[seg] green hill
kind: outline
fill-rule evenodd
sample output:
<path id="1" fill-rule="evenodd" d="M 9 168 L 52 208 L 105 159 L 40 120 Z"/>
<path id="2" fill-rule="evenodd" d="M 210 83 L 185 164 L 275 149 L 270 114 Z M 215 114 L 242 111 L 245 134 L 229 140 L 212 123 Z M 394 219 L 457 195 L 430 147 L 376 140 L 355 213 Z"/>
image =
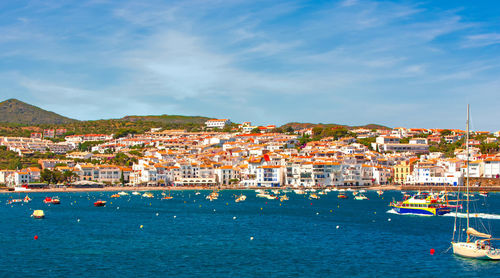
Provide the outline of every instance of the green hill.
<path id="1" fill-rule="evenodd" d="M 0 103 L 0 122 L 9 123 L 28 125 L 53 124 L 65 124 L 74 122 L 78 122 L 77 121 L 37 107 L 15 99 L 9 99 Z"/>

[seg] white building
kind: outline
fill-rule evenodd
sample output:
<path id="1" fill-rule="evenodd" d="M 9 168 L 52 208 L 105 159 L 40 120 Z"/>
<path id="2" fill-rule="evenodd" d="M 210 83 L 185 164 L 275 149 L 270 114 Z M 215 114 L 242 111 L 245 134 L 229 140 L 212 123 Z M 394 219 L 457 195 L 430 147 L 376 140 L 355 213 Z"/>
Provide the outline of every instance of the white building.
<path id="1" fill-rule="evenodd" d="M 488 158 L 483 161 L 484 163 L 483 176 L 487 178 L 500 178 L 500 158 Z"/>
<path id="2" fill-rule="evenodd" d="M 206 121 L 205 124 L 207 128 L 221 128 L 221 129 L 225 127 L 226 125 L 230 125 L 231 123 L 232 122 L 228 119 L 212 119 Z"/>

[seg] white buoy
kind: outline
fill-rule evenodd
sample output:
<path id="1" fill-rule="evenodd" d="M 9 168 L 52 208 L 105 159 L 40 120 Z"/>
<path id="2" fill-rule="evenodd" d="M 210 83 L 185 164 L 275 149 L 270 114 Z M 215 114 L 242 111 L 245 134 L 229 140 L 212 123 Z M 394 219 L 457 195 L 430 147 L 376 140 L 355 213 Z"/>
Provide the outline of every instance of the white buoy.
<path id="1" fill-rule="evenodd" d="M 317 212 L 316 215 L 319 215 L 319 212 Z"/>
<path id="2" fill-rule="evenodd" d="M 391 220 L 391 218 L 388 218 L 389 223 Z"/>
<path id="3" fill-rule="evenodd" d="M 159 216 L 159 213 L 156 213 L 156 216 Z"/>
<path id="4" fill-rule="evenodd" d="M 117 210 L 119 210 L 119 207 L 117 207 Z"/>
<path id="5" fill-rule="evenodd" d="M 337 229 L 339 229 L 341 227 L 337 225 L 336 228 Z"/>
<path id="6" fill-rule="evenodd" d="M 80 222 L 80 219 L 77 219 L 77 222 Z"/>
<path id="7" fill-rule="evenodd" d="M 253 240 L 254 238 L 255 237 L 250 237 L 250 240 Z"/>
<path id="8" fill-rule="evenodd" d="M 176 218 L 175 214 L 173 217 L 174 218 Z"/>
<path id="9" fill-rule="evenodd" d="M 237 219 L 236 218 L 236 216 L 233 216 L 233 220 Z"/>

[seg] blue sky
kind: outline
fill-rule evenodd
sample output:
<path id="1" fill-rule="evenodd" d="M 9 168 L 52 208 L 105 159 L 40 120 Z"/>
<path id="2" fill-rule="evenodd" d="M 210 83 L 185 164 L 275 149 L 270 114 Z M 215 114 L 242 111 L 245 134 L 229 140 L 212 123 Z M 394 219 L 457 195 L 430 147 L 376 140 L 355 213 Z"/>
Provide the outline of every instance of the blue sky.
<path id="1" fill-rule="evenodd" d="M 500 130 L 500 2 L 494 1 L 255 1 L 115 1 L 97 0 L 91 1 L 9 0 L 0 2 L 0 95 L 1 99 L 16 98 L 69 117 L 84 120 L 121 117 L 127 115 L 148 115 L 171 114 L 228 117 L 237 122 L 251 121 L 257 124 L 283 124 L 289 121 L 335 123 L 354 125 L 376 123 L 394 127 L 463 128 L 465 124 L 465 106 L 471 103 L 473 128 L 477 130 Z"/>

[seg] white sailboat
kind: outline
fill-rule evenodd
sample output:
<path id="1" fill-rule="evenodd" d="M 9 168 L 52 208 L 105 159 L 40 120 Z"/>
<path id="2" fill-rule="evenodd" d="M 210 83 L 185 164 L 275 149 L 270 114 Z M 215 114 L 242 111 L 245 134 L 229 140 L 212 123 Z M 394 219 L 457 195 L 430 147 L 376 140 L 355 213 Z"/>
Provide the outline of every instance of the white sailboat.
<path id="1" fill-rule="evenodd" d="M 466 240 L 461 239 L 461 233 L 460 229 L 457 230 L 457 225 L 458 205 L 455 214 L 455 220 L 453 238 L 451 243 L 453 251 L 453 254 L 463 257 L 476 259 L 491 260 L 500 260 L 500 249 L 496 249 L 491 245 L 491 241 L 500 240 L 500 238 L 494 238 L 489 234 L 480 232 L 470 226 L 469 211 L 469 204 L 470 198 L 469 189 L 469 104 L 467 107 L 466 138 L 467 160 L 466 195 L 466 212 L 467 226 L 465 230 L 466 234 Z M 455 236 L 457 236 L 457 240 L 455 242 Z"/>

